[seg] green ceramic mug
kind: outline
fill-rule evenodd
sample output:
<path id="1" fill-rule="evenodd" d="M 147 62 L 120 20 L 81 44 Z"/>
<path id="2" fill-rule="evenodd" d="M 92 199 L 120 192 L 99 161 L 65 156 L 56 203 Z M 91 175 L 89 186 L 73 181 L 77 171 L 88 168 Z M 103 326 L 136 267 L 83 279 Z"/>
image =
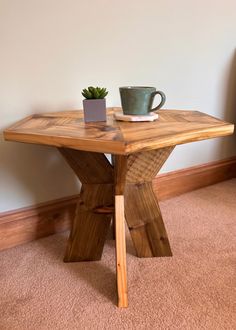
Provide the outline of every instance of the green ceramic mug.
<path id="1" fill-rule="evenodd" d="M 166 98 L 164 93 L 160 91 L 156 91 L 156 87 L 134 86 L 129 86 L 125 87 L 121 87 L 119 88 L 123 113 L 129 115 L 146 115 L 150 112 L 157 110 L 163 106 L 165 102 Z M 152 103 L 153 105 L 154 98 L 157 94 L 161 96 L 161 101 L 158 106 L 152 109 Z"/>

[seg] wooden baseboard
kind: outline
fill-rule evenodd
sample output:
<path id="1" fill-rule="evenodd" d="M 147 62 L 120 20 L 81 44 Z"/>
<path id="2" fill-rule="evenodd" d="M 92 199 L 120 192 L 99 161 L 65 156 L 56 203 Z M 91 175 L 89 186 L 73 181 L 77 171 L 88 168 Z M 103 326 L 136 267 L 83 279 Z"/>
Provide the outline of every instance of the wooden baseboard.
<path id="1" fill-rule="evenodd" d="M 191 167 L 185 169 L 174 171 L 167 173 L 158 175 L 153 182 L 153 186 L 159 200 L 164 200 L 170 198 L 201 188 L 223 181 L 236 177 L 236 156 L 229 158 L 225 159 Z"/>
<path id="2" fill-rule="evenodd" d="M 26 208 L 24 208 L 8 212 L 0 213 L 0 251 L 12 247 L 43 237 L 56 233 L 64 231 L 70 228 L 74 213 L 78 196 L 72 196 L 57 200 Z M 203 187 L 236 177 L 236 156 L 230 158 L 184 169 L 158 175 L 153 182 L 154 191 L 157 193 L 159 200 L 164 200 Z"/>
<path id="3" fill-rule="evenodd" d="M 70 228 L 73 217 L 78 196 L 69 196 L 71 197 L 56 200 L 49 202 L 26 208 L 22 208 L 14 211 L 0 213 L 0 251 L 12 247 L 35 240 L 36 239 L 64 231 Z"/>

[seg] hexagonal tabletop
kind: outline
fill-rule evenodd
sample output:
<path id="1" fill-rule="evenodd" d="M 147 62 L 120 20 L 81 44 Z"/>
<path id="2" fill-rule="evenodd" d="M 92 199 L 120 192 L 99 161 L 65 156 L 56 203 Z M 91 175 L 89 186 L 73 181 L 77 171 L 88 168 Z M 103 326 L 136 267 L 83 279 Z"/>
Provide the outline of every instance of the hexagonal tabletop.
<path id="1" fill-rule="evenodd" d="M 233 134 L 234 125 L 208 115 L 198 111 L 176 110 L 158 110 L 159 118 L 153 122 L 126 122 L 116 121 L 113 117 L 113 113 L 121 108 L 107 108 L 107 122 L 84 123 L 83 118 L 83 113 L 81 110 L 36 114 L 28 117 L 16 123 L 4 131 L 5 140 L 54 146 L 59 147 L 66 147 L 81 150 L 117 154 L 128 154 L 141 151 L 161 148 L 201 140 Z"/>

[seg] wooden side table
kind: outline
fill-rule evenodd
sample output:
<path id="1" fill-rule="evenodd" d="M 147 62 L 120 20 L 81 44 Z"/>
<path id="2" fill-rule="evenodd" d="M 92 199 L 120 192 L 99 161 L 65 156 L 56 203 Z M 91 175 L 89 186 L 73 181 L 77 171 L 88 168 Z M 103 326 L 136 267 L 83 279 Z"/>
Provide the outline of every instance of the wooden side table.
<path id="1" fill-rule="evenodd" d="M 159 120 L 155 122 L 132 123 L 115 121 L 112 114 L 120 108 L 109 108 L 107 122 L 84 124 L 82 111 L 68 111 L 35 115 L 26 118 L 4 131 L 5 140 L 56 146 L 82 183 L 81 192 L 65 255 L 65 262 L 96 260 L 100 260 L 112 216 L 115 215 L 116 256 L 117 275 L 118 307 L 128 307 L 127 293 L 125 232 L 125 219 L 126 219 L 135 249 L 138 257 L 149 257 L 172 256 L 171 250 L 158 202 L 152 187 L 152 181 L 176 145 L 206 139 L 232 134 L 234 129 L 233 125 L 197 111 L 159 110 Z M 103 153 L 109 153 L 113 155 L 114 166 L 110 164 Z"/>

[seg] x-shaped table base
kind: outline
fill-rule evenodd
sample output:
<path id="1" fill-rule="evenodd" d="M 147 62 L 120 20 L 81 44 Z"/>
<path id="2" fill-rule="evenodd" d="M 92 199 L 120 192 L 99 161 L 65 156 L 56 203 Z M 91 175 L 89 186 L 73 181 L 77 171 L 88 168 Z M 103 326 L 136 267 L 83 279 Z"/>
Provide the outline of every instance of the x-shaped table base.
<path id="1" fill-rule="evenodd" d="M 127 288 L 126 262 L 125 223 L 126 219 L 135 249 L 138 257 L 149 257 L 172 256 L 171 249 L 157 200 L 152 187 L 152 181 L 172 151 L 174 147 L 166 147 L 166 148 L 137 153 L 129 155 L 113 155 L 113 166 L 107 159 L 104 154 L 63 148 L 58 148 L 82 183 L 81 192 L 67 247 L 64 262 L 100 260 L 112 217 L 114 216 L 115 224 L 116 254 L 118 307 L 128 307 Z"/>

